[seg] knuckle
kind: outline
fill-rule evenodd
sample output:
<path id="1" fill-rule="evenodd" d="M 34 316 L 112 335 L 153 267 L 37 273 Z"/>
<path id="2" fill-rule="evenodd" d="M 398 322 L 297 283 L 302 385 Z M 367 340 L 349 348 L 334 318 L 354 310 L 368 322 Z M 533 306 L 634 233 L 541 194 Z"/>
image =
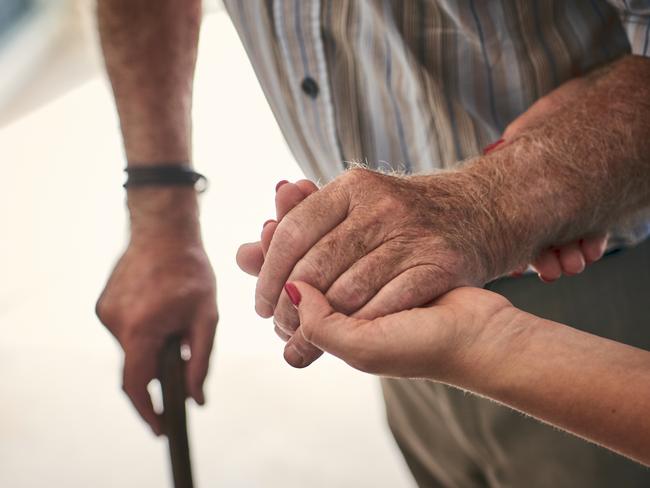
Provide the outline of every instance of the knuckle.
<path id="1" fill-rule="evenodd" d="M 318 254 L 309 259 L 305 259 L 300 262 L 296 270 L 295 276 L 290 279 L 304 281 L 321 290 L 328 285 L 329 280 L 328 279 L 327 266 L 325 263 L 331 258 L 328 256 L 324 256 L 324 253 L 318 253 Z"/>
<path id="2" fill-rule="evenodd" d="M 357 182 L 360 180 L 364 179 L 364 175 L 369 171 L 359 166 L 352 166 L 339 177 L 343 181 L 350 183 Z"/>
<path id="3" fill-rule="evenodd" d="M 111 321 L 112 313 L 111 309 L 107 303 L 107 301 L 102 295 L 97 301 L 95 305 L 95 313 L 101 322 L 105 324 Z"/>
<path id="4" fill-rule="evenodd" d="M 367 301 L 368 296 L 370 292 L 370 288 L 366 282 L 362 279 L 356 279 L 332 286 L 326 295 L 327 298 L 335 309 L 345 314 L 352 314 L 361 308 Z"/>
<path id="5" fill-rule="evenodd" d="M 370 185 L 380 177 L 379 173 L 369 169 L 359 166 L 354 166 L 349 169 L 335 180 L 334 180 L 333 184 L 338 184 L 350 190 L 351 189 L 355 192 L 361 188 Z"/>
<path id="6" fill-rule="evenodd" d="M 205 318 L 206 322 L 212 326 L 216 326 L 218 324 L 219 320 L 219 314 L 217 310 L 213 310 L 207 313 Z"/>
<path id="7" fill-rule="evenodd" d="M 293 242 L 300 237 L 302 226 L 299 220 L 294 216 L 288 214 L 279 224 L 275 231 L 273 238 L 275 240 L 283 242 Z"/>

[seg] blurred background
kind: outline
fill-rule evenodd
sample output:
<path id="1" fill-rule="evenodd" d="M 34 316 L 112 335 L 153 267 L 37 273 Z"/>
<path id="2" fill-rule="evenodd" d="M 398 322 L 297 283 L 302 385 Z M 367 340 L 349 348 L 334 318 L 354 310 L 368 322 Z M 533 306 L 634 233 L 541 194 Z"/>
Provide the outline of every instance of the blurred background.
<path id="1" fill-rule="evenodd" d="M 122 182 L 124 165 L 118 123 L 97 45 L 92 0 L 0 0 L 0 392 L 0 486 L 14 488 L 41 487 L 171 487 L 165 440 L 153 438 L 120 391 L 121 350 L 93 315 L 94 302 L 127 238 Z M 282 361 L 282 343 L 274 336 L 271 323 L 256 316 L 253 310 L 254 279 L 237 270 L 234 257 L 239 243 L 258 239 L 262 222 L 274 216 L 273 198 L 276 181 L 302 177 L 280 134 L 229 19 L 219 4 L 208 3 L 202 33 L 195 91 L 195 165 L 211 179 L 211 190 L 202 197 L 202 216 L 206 245 L 218 275 L 221 322 L 207 388 L 208 405 L 201 409 L 189 404 L 189 420 L 196 486 L 207 487 L 412 487 L 412 481 L 386 427 L 378 382 L 327 356 L 305 371 L 293 370 Z"/>

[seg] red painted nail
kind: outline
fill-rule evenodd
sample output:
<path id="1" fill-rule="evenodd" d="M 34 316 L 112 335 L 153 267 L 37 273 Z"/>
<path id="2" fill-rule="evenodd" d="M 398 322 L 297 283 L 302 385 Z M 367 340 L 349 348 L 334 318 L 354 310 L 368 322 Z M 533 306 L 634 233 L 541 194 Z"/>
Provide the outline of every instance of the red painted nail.
<path id="1" fill-rule="evenodd" d="M 487 155 L 487 154 L 495 149 L 500 145 L 506 141 L 504 139 L 500 139 L 495 142 L 488 145 L 483 149 L 483 155 Z"/>
<path id="2" fill-rule="evenodd" d="M 293 305 L 297 307 L 300 303 L 301 299 L 301 296 L 299 291 L 293 283 L 287 282 L 284 287 L 287 294 Z"/>
<path id="3" fill-rule="evenodd" d="M 275 190 L 277 192 L 281 186 L 288 183 L 288 181 L 286 180 L 281 180 L 281 181 L 277 183 Z"/>
<path id="4" fill-rule="evenodd" d="M 271 219 L 266 221 L 265 221 L 263 225 L 263 228 L 267 226 L 267 225 L 271 223 L 276 222 L 275 220 Z"/>

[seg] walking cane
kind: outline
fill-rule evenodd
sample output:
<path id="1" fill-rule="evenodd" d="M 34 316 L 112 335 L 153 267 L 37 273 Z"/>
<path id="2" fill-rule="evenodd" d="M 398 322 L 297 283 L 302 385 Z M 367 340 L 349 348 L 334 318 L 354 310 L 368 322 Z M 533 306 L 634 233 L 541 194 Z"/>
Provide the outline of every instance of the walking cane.
<path id="1" fill-rule="evenodd" d="M 193 488 L 193 483 L 191 469 L 191 464 L 187 431 L 185 401 L 184 362 L 181 356 L 181 342 L 179 337 L 172 337 L 164 346 L 161 356 L 161 365 L 160 376 L 164 410 L 162 418 L 164 431 L 168 439 L 172 471 L 175 488 Z"/>

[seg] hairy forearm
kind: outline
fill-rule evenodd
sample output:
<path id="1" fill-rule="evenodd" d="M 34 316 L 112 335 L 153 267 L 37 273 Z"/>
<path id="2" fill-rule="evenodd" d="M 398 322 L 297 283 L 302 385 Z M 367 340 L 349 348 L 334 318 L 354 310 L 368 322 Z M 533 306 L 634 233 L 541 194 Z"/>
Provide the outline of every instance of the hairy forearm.
<path id="1" fill-rule="evenodd" d="M 192 87 L 201 15 L 201 0 L 186 0 L 179 2 L 172 0 L 98 0 L 98 25 L 107 69 L 114 92 L 121 125 L 128 165 L 140 165 L 174 163 L 191 163 L 191 117 Z M 132 239 L 154 240 L 158 243 L 187 240 L 194 242 L 200 240 L 198 221 L 198 203 L 193 189 L 178 187 L 130 188 L 127 193 L 131 220 Z"/>
<path id="2" fill-rule="evenodd" d="M 593 74 L 593 83 L 576 99 L 550 115 L 541 123 L 525 131 L 502 148 L 469 164 L 460 172 L 473 192 L 478 211 L 487 215 L 488 258 L 491 278 L 531 259 L 542 248 L 551 244 L 560 244 L 594 232 L 599 232 L 632 217 L 635 212 L 650 206 L 650 59 L 628 56 Z"/>
<path id="3" fill-rule="evenodd" d="M 181 2 L 173 0 L 98 0 L 98 26 L 107 69 L 114 92 L 121 124 L 127 158 L 130 164 L 157 164 L 168 162 L 189 161 L 191 156 L 191 113 L 192 85 L 201 16 L 201 0 L 185 0 Z"/>
<path id="4" fill-rule="evenodd" d="M 485 336 L 476 343 L 475 350 L 465 355 L 455 383 L 461 387 L 492 399 L 646 464 L 650 465 L 650 352 L 605 339 L 510 308 L 494 318 L 486 329 Z"/>

